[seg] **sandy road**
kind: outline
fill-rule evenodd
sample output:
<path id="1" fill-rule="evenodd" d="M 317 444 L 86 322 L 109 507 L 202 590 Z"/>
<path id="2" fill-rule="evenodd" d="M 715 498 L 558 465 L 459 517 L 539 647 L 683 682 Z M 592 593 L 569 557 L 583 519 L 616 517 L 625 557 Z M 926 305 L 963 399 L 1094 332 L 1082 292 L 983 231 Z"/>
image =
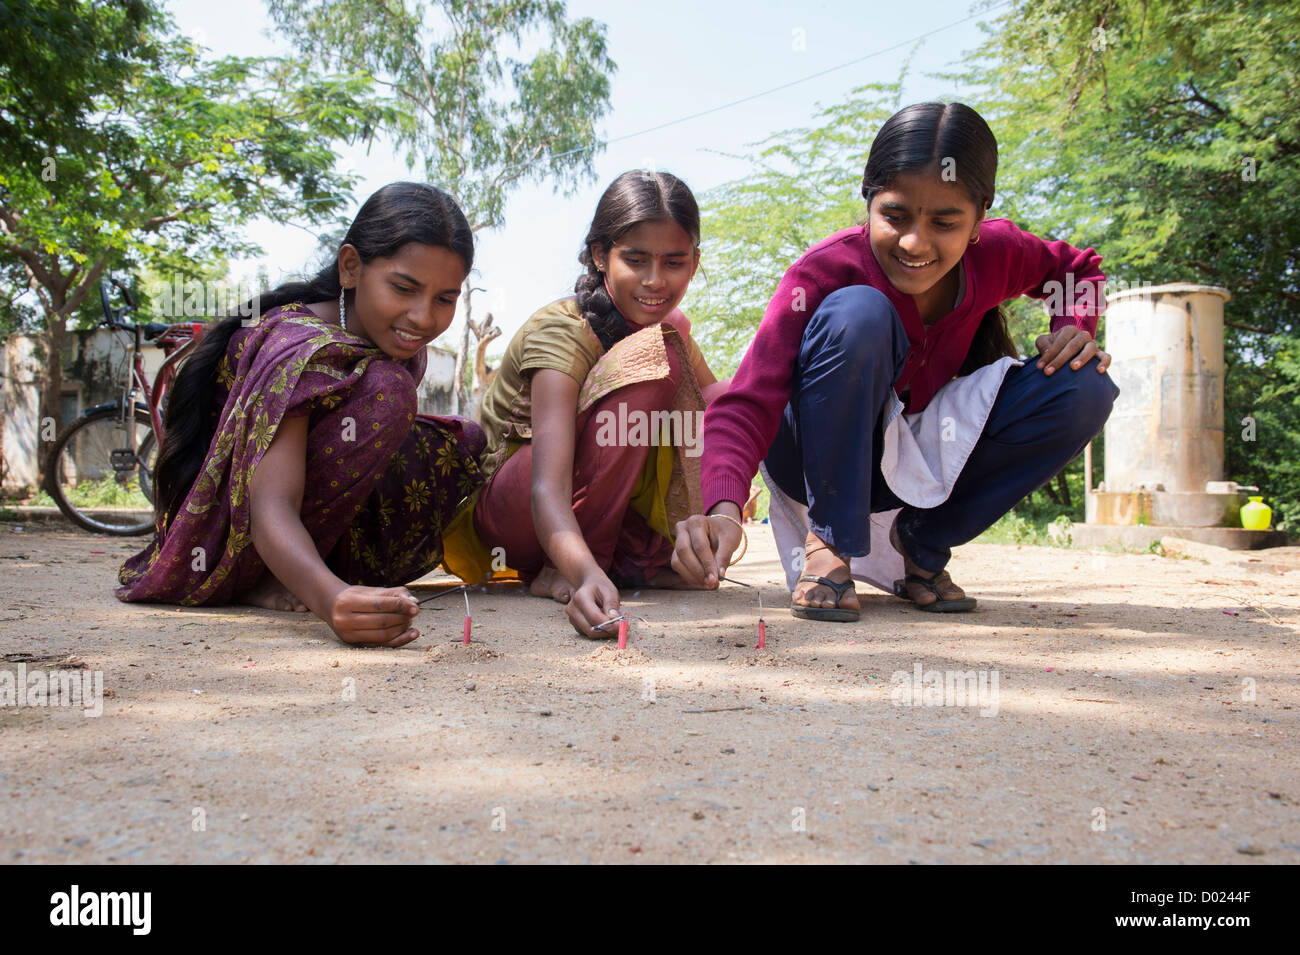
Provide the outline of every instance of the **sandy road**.
<path id="1" fill-rule="evenodd" d="M 767 586 L 768 651 L 754 650 L 756 609 L 751 592 L 729 587 L 716 594 L 652 592 L 624 596 L 633 616 L 630 648 L 622 653 L 574 635 L 557 605 L 511 592 L 473 595 L 475 645 L 458 647 L 462 610 L 452 599 L 429 605 L 419 618 L 426 634 L 403 650 L 350 650 L 312 618 L 243 608 L 189 609 L 119 604 L 110 593 L 119 561 L 140 544 L 53 528 L 0 526 L 0 669 L 53 670 L 69 655 L 103 677 L 103 715 L 89 718 L 78 707 L 0 706 L 0 860 L 7 862 L 730 862 L 735 861 L 1300 863 L 1300 563 L 1293 549 L 1252 563 L 981 545 L 961 549 L 951 571 L 981 604 L 975 615 L 924 615 L 887 596 L 865 596 L 861 623 L 831 626 L 792 619 L 767 529 L 751 529 L 752 550 L 734 576 Z"/>

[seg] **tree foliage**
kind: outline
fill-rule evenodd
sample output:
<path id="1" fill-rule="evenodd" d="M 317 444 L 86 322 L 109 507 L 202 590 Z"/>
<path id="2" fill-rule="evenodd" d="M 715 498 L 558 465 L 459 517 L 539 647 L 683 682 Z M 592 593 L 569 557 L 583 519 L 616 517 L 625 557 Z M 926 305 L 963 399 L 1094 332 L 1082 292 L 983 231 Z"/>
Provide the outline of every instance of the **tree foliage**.
<path id="1" fill-rule="evenodd" d="M 874 132 L 897 108 L 902 84 L 874 84 L 855 89 L 844 103 L 818 109 L 810 126 L 777 132 L 751 148 L 749 174 L 701 194 L 701 271 L 683 305 L 717 369 L 734 369 L 746 350 L 781 276 L 809 247 L 834 232 L 865 220 L 865 204 L 861 197 L 861 174 Z"/>
<path id="2" fill-rule="evenodd" d="M 456 194 L 475 231 L 500 225 L 509 193 L 520 184 L 550 182 L 566 195 L 591 177 L 599 123 L 609 108 L 609 76 L 616 67 L 607 52 L 604 25 L 587 18 L 569 20 L 561 0 L 385 0 L 268 0 L 269 10 L 282 31 L 307 54 L 346 71 L 371 77 L 385 92 L 390 110 L 385 128 L 407 152 L 407 162 Z"/>
<path id="3" fill-rule="evenodd" d="M 258 216 L 287 221 L 320 221 L 345 205 L 352 178 L 334 171 L 332 141 L 351 138 L 383 121 L 384 111 L 368 94 L 368 83 L 354 76 L 316 76 L 302 59 L 237 58 L 206 59 L 189 39 L 176 33 L 168 16 L 149 0 L 110 4 L 81 0 L 12 0 L 4 6 L 5 27 L 22 30 L 31 42 L 5 45 L 0 67 L 0 292 L 10 323 L 44 331 L 47 363 L 42 412 L 58 422 L 63 336 L 107 271 L 124 268 L 135 274 L 202 276 L 226 256 L 259 251 L 241 236 L 241 227 Z M 32 291 L 37 304 L 23 304 L 20 295 Z"/>
<path id="4" fill-rule="evenodd" d="M 1229 478 L 1260 486 L 1292 528 L 1300 518 L 1300 491 L 1296 354 L 1300 347 L 1300 5 L 1251 0 L 1199 0 L 1191 4 L 1153 0 L 1116 0 L 1084 5 L 1058 0 L 1022 2 L 996 18 L 964 79 L 985 92 L 977 106 L 1000 137 L 999 202 L 1031 230 L 1099 248 L 1109 277 L 1131 284 L 1189 282 L 1223 285 L 1233 294 L 1226 308 L 1225 445 Z M 1247 417 L 1257 420 L 1257 440 L 1245 440 Z"/>

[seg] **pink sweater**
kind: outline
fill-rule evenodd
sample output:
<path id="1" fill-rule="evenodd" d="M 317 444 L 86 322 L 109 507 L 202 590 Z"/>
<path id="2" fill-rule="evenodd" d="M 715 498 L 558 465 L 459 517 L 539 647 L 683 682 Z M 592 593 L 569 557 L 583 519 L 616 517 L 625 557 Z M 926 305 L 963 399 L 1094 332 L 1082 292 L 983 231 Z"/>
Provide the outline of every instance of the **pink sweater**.
<path id="1" fill-rule="evenodd" d="M 748 499 L 751 480 L 776 435 L 782 413 L 791 396 L 793 376 L 803 333 L 813 313 L 829 293 L 846 286 L 869 285 L 885 293 L 897 310 L 912 347 L 894 391 L 901 395 L 910 388 L 907 412 L 920 411 L 959 370 L 985 312 L 1005 301 L 1025 294 L 1048 301 L 1052 331 L 1072 323 L 1094 334 L 1103 305 L 1101 257 L 1091 248 L 1081 251 L 1062 241 L 1046 241 L 1021 230 L 1007 219 L 986 219 L 981 226 L 981 241 L 963 254 L 967 285 L 961 305 L 926 329 L 911 296 L 897 291 L 883 273 L 870 247 L 865 225 L 843 230 L 815 245 L 790 267 L 778 287 L 728 391 L 709 406 L 705 420 L 702 486 L 705 511 L 725 500 L 741 505 Z"/>

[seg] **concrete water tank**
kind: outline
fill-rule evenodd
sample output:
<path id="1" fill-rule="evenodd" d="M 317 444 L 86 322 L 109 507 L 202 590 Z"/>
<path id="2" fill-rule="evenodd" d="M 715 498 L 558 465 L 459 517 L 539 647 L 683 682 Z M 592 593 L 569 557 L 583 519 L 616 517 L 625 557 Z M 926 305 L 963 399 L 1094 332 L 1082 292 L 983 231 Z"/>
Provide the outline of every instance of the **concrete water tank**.
<path id="1" fill-rule="evenodd" d="M 1206 482 L 1222 480 L 1224 464 L 1224 375 L 1223 324 L 1224 304 L 1231 297 L 1225 288 L 1190 284 L 1175 284 L 1120 291 L 1107 298 L 1105 350 L 1114 357 L 1109 374 L 1121 391 L 1105 429 L 1105 480 L 1108 493 L 1153 490 L 1206 493 Z"/>

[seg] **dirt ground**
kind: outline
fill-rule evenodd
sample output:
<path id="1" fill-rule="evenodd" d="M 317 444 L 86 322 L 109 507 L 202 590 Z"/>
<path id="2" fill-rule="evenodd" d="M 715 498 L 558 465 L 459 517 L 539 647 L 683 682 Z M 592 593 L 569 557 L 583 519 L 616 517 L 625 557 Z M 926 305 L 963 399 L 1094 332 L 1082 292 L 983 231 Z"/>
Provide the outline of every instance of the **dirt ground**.
<path id="1" fill-rule="evenodd" d="M 79 707 L 0 706 L 0 861 L 41 863 L 236 862 L 475 862 L 1300 863 L 1300 640 L 1300 548 L 1188 558 L 975 544 L 960 549 L 950 569 L 981 605 L 962 617 L 921 613 L 886 595 L 866 596 L 859 624 L 820 624 L 794 619 L 767 528 L 751 527 L 751 550 L 733 576 L 765 587 L 768 649 L 755 650 L 757 609 L 752 591 L 625 593 L 633 620 L 626 652 L 576 636 L 557 605 L 511 591 L 473 594 L 474 644 L 459 646 L 464 607 L 454 598 L 428 604 L 421 615 L 422 638 L 401 650 L 351 650 L 312 617 L 241 608 L 195 609 L 119 604 L 110 592 L 119 563 L 143 541 L 93 537 L 58 526 L 0 524 L 0 669 L 103 671 L 103 716 L 87 718 Z M 994 696 L 927 693 L 948 673 L 972 672 Z"/>

